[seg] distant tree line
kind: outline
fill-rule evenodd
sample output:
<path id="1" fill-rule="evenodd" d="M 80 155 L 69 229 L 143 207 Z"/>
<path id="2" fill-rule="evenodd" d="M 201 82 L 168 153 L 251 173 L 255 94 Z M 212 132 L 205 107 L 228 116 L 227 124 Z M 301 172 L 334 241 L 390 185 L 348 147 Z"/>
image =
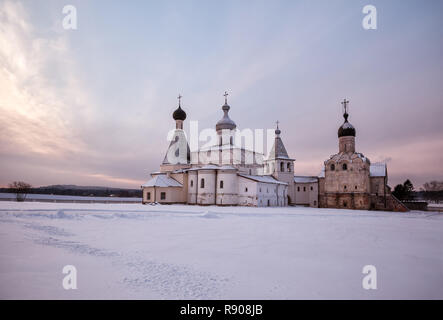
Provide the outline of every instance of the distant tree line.
<path id="1" fill-rule="evenodd" d="M 404 201 L 416 201 L 439 202 L 443 202 L 443 181 L 432 181 L 425 183 L 419 191 L 415 191 L 412 182 L 408 179 L 402 184 L 396 185 L 392 193 L 397 199 Z"/>
<path id="2" fill-rule="evenodd" d="M 60 195 L 106 197 L 142 197 L 142 193 L 141 189 L 108 188 L 104 187 L 102 188 L 92 187 L 62 186 L 64 187 L 56 186 L 41 187 L 33 188 L 30 184 L 20 181 L 15 181 L 7 186 L 9 188 L 0 188 L 0 192 L 5 193 L 15 193 L 17 201 L 24 201 L 27 194 L 41 194 Z"/>

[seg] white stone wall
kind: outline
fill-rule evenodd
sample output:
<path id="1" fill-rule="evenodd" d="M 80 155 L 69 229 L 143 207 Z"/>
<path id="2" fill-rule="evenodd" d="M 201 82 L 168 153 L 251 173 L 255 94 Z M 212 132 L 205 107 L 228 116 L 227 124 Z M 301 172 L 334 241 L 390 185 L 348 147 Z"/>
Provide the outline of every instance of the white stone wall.
<path id="1" fill-rule="evenodd" d="M 245 206 L 257 206 L 257 182 L 243 177 L 237 176 L 238 178 L 238 205 Z"/>
<path id="2" fill-rule="evenodd" d="M 183 194 L 183 187 L 144 187 L 143 190 L 143 203 L 151 203 L 155 202 L 160 203 L 186 203 L 186 199 Z M 161 195 L 163 192 L 165 196 L 165 199 L 161 199 Z M 150 198 L 148 201 L 147 194 L 150 193 Z"/>
<path id="3" fill-rule="evenodd" d="M 195 204 L 197 203 L 198 183 L 198 176 L 197 171 L 189 171 L 188 174 L 188 195 L 187 200 L 188 204 Z"/>
<path id="4" fill-rule="evenodd" d="M 297 205 L 308 205 L 312 207 L 318 207 L 318 183 L 294 183 L 295 203 Z"/>
<path id="5" fill-rule="evenodd" d="M 217 183 L 216 188 L 217 186 L 216 203 L 218 205 L 238 205 L 238 177 L 235 170 L 218 170 L 217 177 Z M 223 188 L 221 188 L 221 182 L 223 182 Z"/>
<path id="6" fill-rule="evenodd" d="M 197 204 L 210 205 L 215 204 L 216 186 L 216 174 L 215 170 L 199 170 L 198 173 L 197 200 Z M 204 178 L 204 185 L 203 189 L 201 182 Z"/>

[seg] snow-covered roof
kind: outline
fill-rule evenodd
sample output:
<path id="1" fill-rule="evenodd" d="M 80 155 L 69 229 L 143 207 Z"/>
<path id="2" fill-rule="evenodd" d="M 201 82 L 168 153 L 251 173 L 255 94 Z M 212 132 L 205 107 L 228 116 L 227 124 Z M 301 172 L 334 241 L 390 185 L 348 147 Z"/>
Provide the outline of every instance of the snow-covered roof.
<path id="1" fill-rule="evenodd" d="M 267 175 L 261 176 L 256 175 L 252 175 L 242 174 L 238 173 L 239 176 L 249 179 L 259 182 L 266 183 L 279 184 L 286 185 L 288 184 L 277 180 L 271 176 Z"/>
<path id="2" fill-rule="evenodd" d="M 373 177 L 382 177 L 386 176 L 387 171 L 386 164 L 387 163 L 374 163 L 370 165 L 370 176 Z"/>
<path id="3" fill-rule="evenodd" d="M 182 184 L 177 181 L 176 180 L 169 177 L 165 174 L 159 174 L 161 175 L 157 175 L 141 186 L 144 187 L 182 187 Z"/>
<path id="4" fill-rule="evenodd" d="M 294 182 L 297 183 L 316 183 L 318 181 L 317 177 L 309 176 L 294 176 Z"/>

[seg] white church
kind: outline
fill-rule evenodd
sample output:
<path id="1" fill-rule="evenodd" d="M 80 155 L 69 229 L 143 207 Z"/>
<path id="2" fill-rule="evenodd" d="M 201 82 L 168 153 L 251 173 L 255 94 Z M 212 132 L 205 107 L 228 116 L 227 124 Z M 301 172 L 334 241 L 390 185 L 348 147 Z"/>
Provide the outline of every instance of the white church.
<path id="1" fill-rule="evenodd" d="M 296 203 L 305 205 L 318 206 L 318 184 L 315 177 L 294 177 L 294 159 L 289 157 L 282 140 L 280 136 L 281 132 L 278 127 L 275 131 L 275 140 L 269 155 L 265 158 L 263 154 L 235 144 L 236 123 L 229 116 L 230 105 L 228 106 L 225 92 L 225 103 L 222 107 L 223 117 L 216 123 L 216 130 L 218 137 L 218 143 L 210 147 L 201 148 L 191 153 L 183 127 L 183 123 L 187 116 L 180 104 L 180 98 L 178 107 L 173 113 L 173 118 L 176 123 L 176 129 L 163 162 L 160 167 L 160 171 L 151 173 L 151 179 L 142 186 L 143 192 L 143 203 L 161 203 L 170 204 L 175 203 L 205 205 L 276 206 L 285 206 Z M 296 195 L 296 185 L 299 181 L 299 196 Z"/>
<path id="2" fill-rule="evenodd" d="M 181 106 L 180 95 L 178 108 L 171 115 L 177 124 L 168 149 L 159 171 L 151 173 L 151 179 L 142 186 L 144 204 L 149 203 L 234 206 L 277 206 L 300 205 L 314 207 L 373 210 L 405 211 L 408 209 L 392 196 L 388 183 L 387 167 L 385 163 L 371 163 L 369 159 L 362 154 L 355 151 L 355 142 L 356 130 L 348 121 L 347 101 L 342 102 L 344 109 L 344 122 L 338 129 L 339 152 L 324 162 L 322 172 L 317 176 L 302 176 L 294 175 L 294 165 L 295 159 L 289 156 L 281 138 L 281 131 L 277 125 L 272 148 L 267 156 L 241 145 L 236 124 L 229 116 L 230 107 L 227 102 L 227 93 L 225 93 L 225 102 L 222 108 L 223 116 L 216 124 L 215 144 L 198 149 L 191 152 L 183 126 L 187 116 Z"/>

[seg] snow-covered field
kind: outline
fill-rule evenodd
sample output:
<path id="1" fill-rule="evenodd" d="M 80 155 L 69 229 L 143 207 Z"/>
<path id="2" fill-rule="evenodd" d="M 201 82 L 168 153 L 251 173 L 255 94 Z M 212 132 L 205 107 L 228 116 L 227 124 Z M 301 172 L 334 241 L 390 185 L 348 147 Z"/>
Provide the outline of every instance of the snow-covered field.
<path id="1" fill-rule="evenodd" d="M 0 202 L 0 298 L 77 299 L 128 299 L 320 299 L 381 299 L 422 298 L 443 299 L 443 214 L 428 212 L 394 213 L 303 208 L 270 208 L 171 206 L 131 204 L 80 204 Z M 77 271 L 78 290 L 63 290 L 62 281 L 65 276 L 62 272 L 64 265 L 74 265 Z M 362 289 L 363 270 L 364 265 L 375 265 L 377 272 L 377 290 Z"/>

